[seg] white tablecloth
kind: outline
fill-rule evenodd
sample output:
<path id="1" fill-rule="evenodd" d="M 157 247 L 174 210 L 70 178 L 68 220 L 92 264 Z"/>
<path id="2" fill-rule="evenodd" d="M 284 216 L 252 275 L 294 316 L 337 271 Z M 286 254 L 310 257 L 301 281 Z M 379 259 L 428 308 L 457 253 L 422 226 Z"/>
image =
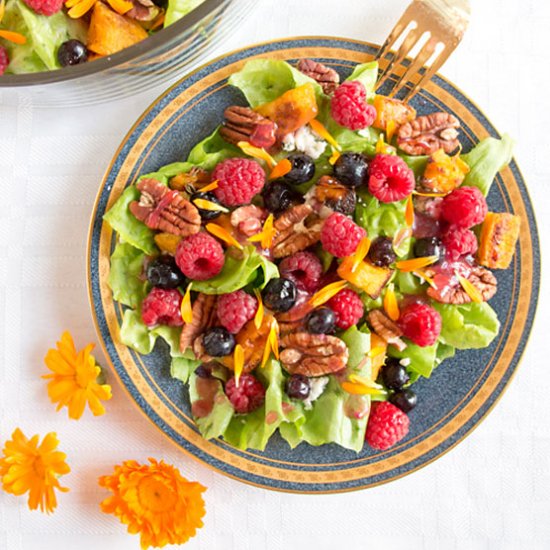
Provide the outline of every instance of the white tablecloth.
<path id="1" fill-rule="evenodd" d="M 550 549 L 550 455 L 548 330 L 550 315 L 547 287 L 543 287 L 535 329 L 515 380 L 494 411 L 464 442 L 433 464 L 405 478 L 374 489 L 342 495 L 297 496 L 256 489 L 213 472 L 180 453 L 136 408 L 111 376 L 114 396 L 104 417 L 95 418 L 88 414 L 78 422 L 70 421 L 49 403 L 42 379 L 44 353 L 68 327 L 74 334 L 79 346 L 96 339 L 86 292 L 85 257 L 88 220 L 99 182 L 119 142 L 140 113 L 163 90 L 157 89 L 139 97 L 84 109 L 38 110 L 27 93 L 0 93 L 0 445 L 18 425 L 29 435 L 56 430 L 73 471 L 63 479 L 72 492 L 61 495 L 58 509 L 52 517 L 28 511 L 25 501 L 0 492 L 0 548 L 8 550 L 57 550 L 138 549 L 138 543 L 115 518 L 99 512 L 99 503 L 106 493 L 97 486 L 96 479 L 124 459 L 162 458 L 177 465 L 186 476 L 206 484 L 207 525 L 186 548 L 216 550 L 363 549 L 367 548 L 408 549 Z M 529 185 L 537 214 L 544 251 L 550 252 L 550 154 L 548 133 L 550 128 L 548 53 L 550 49 L 550 3 L 539 0 L 473 0 L 473 19 L 463 42 L 442 71 L 479 104 L 500 131 L 507 131 L 517 139 L 517 158 Z M 222 49 L 227 51 L 258 41 L 293 35 L 338 35 L 381 42 L 406 4 L 406 0 L 277 0 L 259 0 L 256 11 Z"/>

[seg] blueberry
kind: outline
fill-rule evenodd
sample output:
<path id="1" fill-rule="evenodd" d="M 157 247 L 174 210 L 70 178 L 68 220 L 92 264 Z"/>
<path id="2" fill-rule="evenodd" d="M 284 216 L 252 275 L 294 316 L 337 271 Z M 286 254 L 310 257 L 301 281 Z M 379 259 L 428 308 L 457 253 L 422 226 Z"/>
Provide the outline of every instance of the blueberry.
<path id="1" fill-rule="evenodd" d="M 194 371 L 197 377 L 202 378 L 212 378 L 212 372 L 211 368 L 203 364 L 201 364 Z"/>
<path id="2" fill-rule="evenodd" d="M 77 65 L 87 61 L 88 57 L 88 52 L 86 46 L 78 40 L 74 39 L 71 39 L 61 44 L 59 48 L 57 54 L 58 61 L 62 67 Z"/>
<path id="3" fill-rule="evenodd" d="M 297 399 L 305 400 L 309 396 L 311 389 L 311 383 L 309 379 L 305 376 L 298 374 L 294 374 L 287 379 L 286 384 L 285 390 L 288 396 L 292 398 Z"/>
<path id="4" fill-rule="evenodd" d="M 336 317 L 334 313 L 330 308 L 323 307 L 310 312 L 306 319 L 305 325 L 308 332 L 315 334 L 330 334 L 334 333 L 336 325 Z"/>
<path id="5" fill-rule="evenodd" d="M 366 184 L 368 180 L 368 174 L 369 160 L 365 155 L 358 153 L 348 152 L 342 154 L 335 163 L 334 168 L 334 175 L 345 185 L 349 187 L 357 187 L 363 184 Z"/>
<path id="6" fill-rule="evenodd" d="M 292 154 L 288 158 L 292 165 L 292 169 L 284 176 L 284 180 L 291 185 L 298 185 L 306 182 L 312 179 L 315 173 L 315 165 L 312 159 L 308 155 L 302 154 Z"/>
<path id="7" fill-rule="evenodd" d="M 203 193 L 201 192 L 196 192 L 191 195 L 190 199 L 193 204 L 193 200 L 199 199 L 206 200 L 215 204 L 219 205 L 221 204 L 214 194 L 210 192 Z M 221 215 L 221 210 L 210 210 L 202 209 L 195 205 L 197 208 L 202 220 L 206 220 L 206 221 L 214 219 Z"/>
<path id="8" fill-rule="evenodd" d="M 415 407 L 417 403 L 417 397 L 414 391 L 408 388 L 395 392 L 389 397 L 389 401 L 404 412 L 407 413 Z"/>
<path id="9" fill-rule="evenodd" d="M 404 385 L 408 383 L 410 379 L 405 367 L 399 363 L 397 359 L 390 359 L 386 365 L 382 369 L 382 379 L 386 387 L 390 389 L 397 390 L 402 389 Z"/>
<path id="10" fill-rule="evenodd" d="M 203 345 L 207 354 L 213 357 L 221 357 L 226 356 L 232 353 L 236 344 L 234 336 L 223 327 L 213 327 L 205 332 L 203 336 Z"/>
<path id="11" fill-rule="evenodd" d="M 262 193 L 265 208 L 271 212 L 278 213 L 287 209 L 300 199 L 300 195 L 291 189 L 287 184 L 279 180 L 277 180 L 267 184 Z"/>
<path id="12" fill-rule="evenodd" d="M 270 309 L 277 312 L 285 312 L 292 308 L 296 301 L 297 295 L 297 291 L 295 283 L 288 279 L 282 278 L 277 278 L 269 281 L 268 283 L 262 292 L 263 301 L 266 306 Z"/>
<path id="13" fill-rule="evenodd" d="M 151 261 L 147 266 L 146 275 L 148 280 L 153 286 L 162 288 L 163 289 L 172 289 L 181 286 L 185 283 L 185 278 L 176 263 L 174 257 L 167 254 L 164 254 Z"/>
<path id="14" fill-rule="evenodd" d="M 443 258 L 445 255 L 445 248 L 442 243 L 440 239 L 436 237 L 429 237 L 425 238 L 417 239 L 414 245 L 414 256 L 419 257 L 436 256 L 439 258 Z"/>
<path id="15" fill-rule="evenodd" d="M 396 261 L 397 257 L 393 249 L 393 245 L 392 240 L 386 237 L 377 237 L 372 243 L 369 249 L 368 257 L 373 264 L 379 267 L 387 267 Z"/>

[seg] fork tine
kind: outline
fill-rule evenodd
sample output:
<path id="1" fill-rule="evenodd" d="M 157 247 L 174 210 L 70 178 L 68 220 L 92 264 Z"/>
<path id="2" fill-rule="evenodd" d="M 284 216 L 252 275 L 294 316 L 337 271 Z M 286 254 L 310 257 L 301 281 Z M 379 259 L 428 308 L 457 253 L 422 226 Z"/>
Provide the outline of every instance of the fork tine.
<path id="1" fill-rule="evenodd" d="M 435 58 L 429 68 L 427 68 L 425 72 L 416 84 L 409 91 L 406 95 L 403 100 L 406 104 L 419 90 L 423 85 L 429 81 L 432 77 L 439 69 L 448 58 L 454 50 L 453 46 L 446 45 L 445 49 Z"/>
<path id="2" fill-rule="evenodd" d="M 439 41 L 432 35 L 422 48 L 414 60 L 409 65 L 407 69 L 395 85 L 389 94 L 389 98 L 395 96 L 398 92 L 402 85 L 406 85 L 410 78 L 415 74 L 423 67 L 433 54 Z"/>
<path id="3" fill-rule="evenodd" d="M 378 82 L 378 87 L 380 87 L 390 75 L 394 67 L 397 66 L 406 58 L 409 53 L 423 36 L 425 31 L 421 27 L 417 27 L 410 30 L 398 51 L 389 63 L 382 74 Z"/>
<path id="4" fill-rule="evenodd" d="M 414 20 L 413 13 L 414 12 L 412 2 L 403 13 L 395 25 L 384 43 L 377 53 L 375 57 L 376 60 L 383 60 L 385 56 L 389 53 L 394 44 L 405 30 L 411 21 Z"/>

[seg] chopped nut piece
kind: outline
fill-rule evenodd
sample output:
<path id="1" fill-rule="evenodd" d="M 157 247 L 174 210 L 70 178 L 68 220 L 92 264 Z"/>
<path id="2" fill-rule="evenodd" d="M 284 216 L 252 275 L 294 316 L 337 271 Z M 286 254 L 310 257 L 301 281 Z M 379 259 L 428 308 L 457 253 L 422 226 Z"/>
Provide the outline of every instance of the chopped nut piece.
<path id="1" fill-rule="evenodd" d="M 382 310 L 376 309 L 369 312 L 367 319 L 375 334 L 388 344 L 394 345 L 399 351 L 403 351 L 406 347 L 405 342 L 400 338 L 403 334 L 401 330 L 390 318 L 386 316 Z"/>
<path id="2" fill-rule="evenodd" d="M 323 334 L 312 334 L 304 332 L 285 335 L 280 341 L 280 345 L 283 349 L 280 354 L 280 359 L 283 366 L 290 374 L 300 374 L 311 377 L 317 377 L 343 370 L 346 366 L 349 356 L 349 352 L 345 343 L 337 337 Z"/>
<path id="3" fill-rule="evenodd" d="M 237 208 L 231 213 L 230 220 L 232 226 L 245 236 L 249 237 L 258 233 L 262 230 L 263 223 L 268 216 L 268 212 L 263 208 L 251 204 L 251 205 L 242 206 Z"/>
<path id="4" fill-rule="evenodd" d="M 184 237 L 197 233 L 200 229 L 201 219 L 197 208 L 182 196 L 178 191 L 170 190 L 163 184 L 153 179 L 144 179 L 137 183 L 136 187 L 141 193 L 140 201 L 133 201 L 129 206 L 131 213 L 139 220 L 145 223 L 149 228 Z"/>
<path id="5" fill-rule="evenodd" d="M 274 258 L 282 258 L 288 256 L 305 249 L 319 241 L 321 232 L 322 222 L 318 215 L 313 213 L 312 208 L 308 205 L 302 204 L 290 208 L 275 220 L 274 225 L 276 232 L 272 245 L 272 250 Z"/>
<path id="6" fill-rule="evenodd" d="M 328 67 L 323 64 L 310 59 L 301 59 L 298 63 L 297 67 L 299 71 L 317 81 L 321 86 L 326 95 L 331 95 L 339 85 L 340 79 L 339 74 L 333 69 Z"/>
<path id="7" fill-rule="evenodd" d="M 276 140 L 275 134 L 277 128 L 276 124 L 248 107 L 233 106 L 227 108 L 224 113 L 225 120 L 220 130 L 220 135 L 227 141 L 235 145 L 243 141 L 247 142 L 256 147 L 268 149 L 274 145 Z"/>
<path id="8" fill-rule="evenodd" d="M 400 126 L 397 132 L 397 142 L 400 149 L 411 155 L 429 155 L 435 153 L 438 149 L 442 149 L 447 153 L 451 153 L 459 147 L 458 130 L 460 123 L 456 117 L 448 113 L 441 112 L 437 112 L 429 115 L 421 116 L 412 121 Z"/>
<path id="9" fill-rule="evenodd" d="M 427 291 L 428 296 L 439 302 L 456 305 L 464 304 L 472 302 L 472 299 L 457 279 L 455 278 L 454 284 L 448 284 L 440 288 L 436 288 L 430 287 Z M 479 291 L 484 301 L 487 301 L 494 296 L 497 290 L 497 281 L 492 272 L 480 266 L 474 266 L 470 272 L 465 278 Z M 436 273 L 430 269 L 426 269 L 425 274 L 431 278 L 436 277 Z M 437 285 L 437 277 L 435 281 Z"/>
<path id="10" fill-rule="evenodd" d="M 200 293 L 194 301 L 192 307 L 192 322 L 184 325 L 180 338 L 180 352 L 185 352 L 188 348 L 194 344 L 200 334 L 215 324 L 216 320 L 216 305 L 217 297 L 214 295 L 208 295 Z M 205 353 L 203 349 L 201 353 Z"/>

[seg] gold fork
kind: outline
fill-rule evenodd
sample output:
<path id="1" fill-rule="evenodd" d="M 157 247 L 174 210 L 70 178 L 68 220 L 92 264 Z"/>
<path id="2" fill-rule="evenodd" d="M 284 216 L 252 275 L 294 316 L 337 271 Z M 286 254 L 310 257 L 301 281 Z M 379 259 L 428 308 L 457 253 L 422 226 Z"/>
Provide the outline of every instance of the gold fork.
<path id="1" fill-rule="evenodd" d="M 403 98 L 405 102 L 409 101 L 432 77 L 448 58 L 461 40 L 468 25 L 470 17 L 470 9 L 469 0 L 413 0 L 401 17 L 380 49 L 376 56 L 383 70 L 378 84 L 379 88 L 398 66 L 402 63 L 417 44 L 421 47 L 415 58 L 411 60 L 408 66 L 393 88 L 389 95 L 394 96 L 411 80 L 412 86 Z M 401 45 L 396 53 L 391 51 L 401 36 L 407 31 Z M 432 62 L 425 70 L 423 74 L 419 72 L 433 56 Z M 416 72 L 419 75 L 414 83 Z"/>

